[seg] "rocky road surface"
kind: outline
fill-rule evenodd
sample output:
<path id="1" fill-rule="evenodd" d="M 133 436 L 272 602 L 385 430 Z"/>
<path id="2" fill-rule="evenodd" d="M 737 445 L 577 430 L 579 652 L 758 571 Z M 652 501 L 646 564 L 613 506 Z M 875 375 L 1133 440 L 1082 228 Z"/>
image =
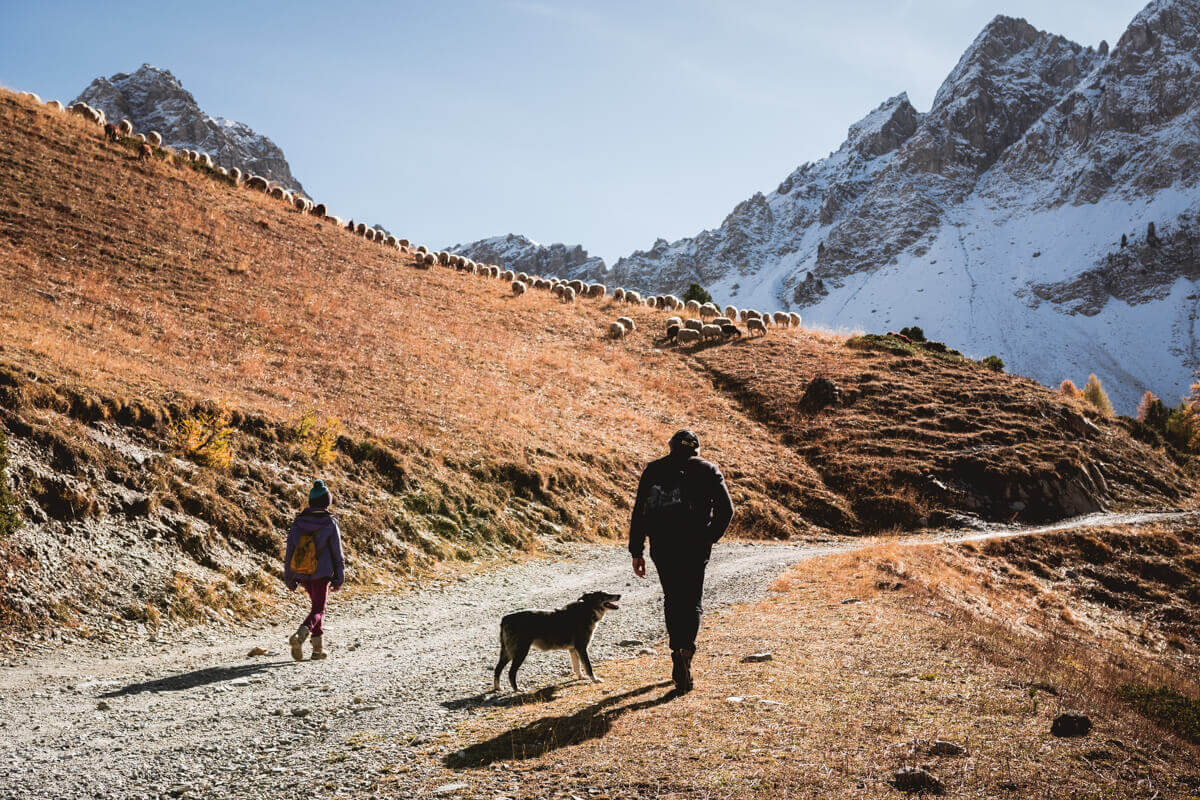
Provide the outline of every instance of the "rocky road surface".
<path id="1" fill-rule="evenodd" d="M 144 643 L 114 652 L 72 647 L 0 671 L 0 798 L 289 798 L 405 796 L 436 760 L 437 737 L 465 717 L 523 697 L 489 692 L 497 650 L 498 621 L 504 613 L 519 607 L 556 607 L 596 588 L 623 594 L 622 605 L 600 624 L 591 651 L 601 678 L 605 661 L 662 645 L 661 601 L 656 577 L 633 578 L 625 551 L 611 545 L 566 548 L 564 557 L 527 561 L 434 589 L 342 602 L 333 594 L 328 617 L 329 658 L 322 662 L 292 662 L 284 642 L 299 620 L 282 618 L 272 627 L 229 633 L 199 631 L 183 644 Z M 708 609 L 758 599 L 774 577 L 799 560 L 864 546 L 862 539 L 803 544 L 723 543 L 715 550 L 705 586 Z M 1181 518 L 1182 514 L 1096 515 L 1044 528 L 1000 528 L 912 538 L 913 543 L 958 541 L 1102 524 L 1135 524 Z M 521 670 L 523 689 L 571 691 L 566 654 L 534 652 Z M 266 655 L 247 656 L 256 646 L 267 649 Z"/>

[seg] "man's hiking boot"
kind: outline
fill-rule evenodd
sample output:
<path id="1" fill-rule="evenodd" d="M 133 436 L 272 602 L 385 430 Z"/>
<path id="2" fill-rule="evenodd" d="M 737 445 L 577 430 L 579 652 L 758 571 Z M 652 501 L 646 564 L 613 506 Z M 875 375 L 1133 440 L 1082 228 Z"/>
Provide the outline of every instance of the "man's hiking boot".
<path id="1" fill-rule="evenodd" d="M 303 644 L 309 636 L 309 629 L 302 624 L 293 635 L 289 637 L 288 641 L 290 646 L 292 658 L 296 661 L 303 661 Z"/>
<path id="2" fill-rule="evenodd" d="M 693 682 L 691 674 L 691 662 L 694 651 L 682 648 L 672 652 L 673 669 L 672 679 L 678 692 L 685 693 L 691 691 L 693 687 Z"/>
<path id="3" fill-rule="evenodd" d="M 322 660 L 326 658 L 326 654 L 323 648 L 323 636 L 315 635 L 311 637 L 312 649 L 311 660 Z"/>

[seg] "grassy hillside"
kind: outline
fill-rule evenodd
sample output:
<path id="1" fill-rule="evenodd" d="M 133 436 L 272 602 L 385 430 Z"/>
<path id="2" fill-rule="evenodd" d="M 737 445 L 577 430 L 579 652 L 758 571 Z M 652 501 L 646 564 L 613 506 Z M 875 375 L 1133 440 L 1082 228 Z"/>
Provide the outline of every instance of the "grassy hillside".
<path id="1" fill-rule="evenodd" d="M 785 538 L 819 532 L 845 534 L 942 524 L 965 512 L 987 519 L 1047 519 L 1102 507 L 1190 503 L 1185 471 L 1114 424 L 1029 381 L 992 372 L 969 360 L 803 330 L 773 330 L 764 338 L 684 350 L 666 344 L 662 312 L 598 299 L 564 305 L 542 290 L 513 299 L 506 283 L 440 268 L 415 270 L 407 257 L 164 153 L 140 163 L 129 145 L 104 142 L 95 125 L 0 92 L 0 421 L 9 433 L 10 472 L 24 526 L 0 544 L 27 575 L 0 581 L 0 611 L 7 619 L 79 625 L 104 592 L 115 592 L 117 616 L 147 624 L 204 613 L 205 606 L 260 609 L 276 594 L 269 577 L 282 531 L 312 476 L 326 476 L 340 498 L 356 583 L 424 575 L 441 563 L 536 548 L 546 539 L 619 536 L 639 469 L 679 426 L 698 429 L 707 454 L 723 466 L 739 506 L 734 535 Z M 843 403 L 814 413 L 799 403 L 806 383 L 817 375 L 830 376 L 844 389 Z M 607 324 L 620 313 L 634 317 L 639 329 L 623 341 L 607 339 Z M 230 447 L 217 453 L 194 448 L 207 420 Z"/>

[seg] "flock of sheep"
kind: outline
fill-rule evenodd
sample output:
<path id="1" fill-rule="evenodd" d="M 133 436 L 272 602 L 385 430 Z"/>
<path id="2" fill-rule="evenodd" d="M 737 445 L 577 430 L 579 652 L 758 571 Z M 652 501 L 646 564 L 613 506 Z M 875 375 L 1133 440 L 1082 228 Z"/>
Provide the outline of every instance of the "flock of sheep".
<path id="1" fill-rule="evenodd" d="M 176 155 L 207 168 L 239 185 L 284 201 L 298 212 L 317 216 L 349 232 L 397 251 L 410 259 L 414 267 L 424 270 L 437 265 L 509 283 L 512 295 L 518 297 L 531 290 L 549 291 L 564 303 L 573 303 L 578 299 L 602 299 L 610 297 L 607 287 L 602 284 L 517 273 L 492 264 L 481 264 L 463 256 L 443 251 L 431 252 L 423 245 L 413 246 L 408 239 L 398 238 L 378 229 L 328 213 L 326 206 L 258 175 L 244 176 L 240 169 L 215 166 L 210 154 L 184 149 Z M 765 335 L 768 327 L 801 327 L 801 317 L 798 313 L 778 311 L 769 313 L 727 306 L 723 309 L 710 302 L 684 301 L 673 295 L 644 296 L 637 290 L 618 288 L 611 293 L 611 302 L 687 313 L 687 319 L 673 315 L 665 321 L 667 341 L 682 345 L 739 338 L 743 335 L 737 323 L 743 322 L 748 336 Z M 53 100 L 44 104 L 55 110 L 74 113 L 103 128 L 106 138 L 117 142 L 123 137 L 140 141 L 139 161 L 153 156 L 154 149 L 164 149 L 161 135 L 155 131 L 144 134 L 134 132 L 132 123 L 126 119 L 114 125 L 106 120 L 104 112 L 80 101 L 65 109 L 60 101 Z M 632 318 L 623 315 L 608 325 L 608 335 L 614 339 L 622 339 L 637 328 Z M 37 94 L 22 92 L 23 96 L 42 104 Z"/>

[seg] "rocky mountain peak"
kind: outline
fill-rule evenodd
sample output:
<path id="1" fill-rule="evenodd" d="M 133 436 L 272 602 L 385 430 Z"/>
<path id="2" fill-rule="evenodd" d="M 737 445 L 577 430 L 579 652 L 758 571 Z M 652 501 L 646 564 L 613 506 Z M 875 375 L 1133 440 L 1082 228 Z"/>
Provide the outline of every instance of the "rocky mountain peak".
<path id="1" fill-rule="evenodd" d="M 557 243 L 549 245 L 542 245 L 522 235 L 509 233 L 468 243 L 451 245 L 445 250 L 466 256 L 478 262 L 494 264 L 516 271 L 568 279 L 585 278 L 604 274 L 606 270 L 605 262 L 600 257 L 591 257 L 582 246 Z"/>
<path id="2" fill-rule="evenodd" d="M 200 108 L 194 97 L 169 70 L 143 64 L 138 70 L 95 79 L 76 99 L 103 110 L 109 120 L 129 119 L 138 132 L 158 131 L 167 145 L 181 149 L 192 149 L 210 154 L 218 165 L 239 168 L 245 172 L 261 175 L 294 191 L 304 192 L 300 182 L 294 177 L 281 149 L 271 140 L 242 123 L 209 115 Z"/>
<path id="3" fill-rule="evenodd" d="M 845 146 L 853 149 L 865 157 L 875 157 L 895 150 L 915 132 L 921 115 L 912 105 L 905 91 L 885 101 L 862 119 L 850 126 Z"/>

